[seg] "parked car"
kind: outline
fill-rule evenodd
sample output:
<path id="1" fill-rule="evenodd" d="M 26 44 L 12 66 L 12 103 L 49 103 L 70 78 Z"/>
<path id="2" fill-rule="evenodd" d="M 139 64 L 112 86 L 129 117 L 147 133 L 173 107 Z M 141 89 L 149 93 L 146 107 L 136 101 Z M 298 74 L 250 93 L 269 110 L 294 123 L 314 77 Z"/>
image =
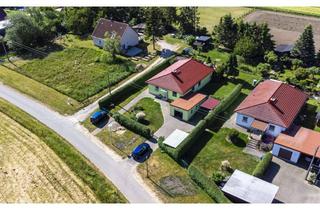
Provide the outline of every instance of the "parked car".
<path id="1" fill-rule="evenodd" d="M 148 154 L 151 150 L 151 149 L 150 145 L 146 143 L 143 143 L 139 145 L 132 151 L 132 155 L 133 159 L 137 160 L 141 160 L 143 158 L 147 159 L 149 154 Z"/>
<path id="2" fill-rule="evenodd" d="M 96 124 L 102 120 L 103 119 L 107 118 L 108 114 L 108 111 L 104 110 L 99 110 L 101 111 L 98 111 L 91 115 L 90 120 L 92 124 Z"/>

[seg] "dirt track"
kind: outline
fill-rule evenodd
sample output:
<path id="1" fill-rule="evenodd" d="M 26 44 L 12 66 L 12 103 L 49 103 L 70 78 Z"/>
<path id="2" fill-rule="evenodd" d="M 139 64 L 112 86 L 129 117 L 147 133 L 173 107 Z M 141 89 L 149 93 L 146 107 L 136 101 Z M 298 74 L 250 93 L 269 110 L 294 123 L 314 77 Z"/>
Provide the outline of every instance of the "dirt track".
<path id="1" fill-rule="evenodd" d="M 294 44 L 297 39 L 307 25 L 310 24 L 313 26 L 314 37 L 316 49 L 319 50 L 320 48 L 320 18 L 311 17 L 295 15 L 276 12 L 268 11 L 256 11 L 245 17 L 245 21 L 249 22 L 266 23 L 268 24 L 276 44 Z"/>
<path id="2" fill-rule="evenodd" d="M 0 203 L 80 203 L 97 202 L 93 193 L 68 167 L 42 140 L 7 116 L 0 112 Z"/>

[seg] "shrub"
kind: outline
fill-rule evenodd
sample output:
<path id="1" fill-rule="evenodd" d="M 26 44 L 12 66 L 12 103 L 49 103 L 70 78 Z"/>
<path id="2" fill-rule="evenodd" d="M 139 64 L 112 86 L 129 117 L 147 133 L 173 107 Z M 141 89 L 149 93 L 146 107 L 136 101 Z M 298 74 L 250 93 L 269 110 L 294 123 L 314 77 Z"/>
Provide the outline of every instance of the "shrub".
<path id="1" fill-rule="evenodd" d="M 267 152 L 271 151 L 273 146 L 273 145 L 272 141 L 271 143 L 265 143 L 261 142 L 259 146 L 259 149 L 264 151 Z"/>
<path id="2" fill-rule="evenodd" d="M 150 139 L 152 136 L 150 128 L 138 122 L 123 115 L 119 113 L 115 113 L 114 115 L 113 113 L 113 118 L 120 124 L 130 130 L 148 139 Z"/>
<path id="3" fill-rule="evenodd" d="M 231 203 L 229 199 L 228 199 L 214 182 L 215 181 L 211 180 L 206 176 L 198 169 L 194 166 L 192 164 L 188 169 L 188 173 L 193 180 L 213 199 L 218 203 Z"/>
<path id="4" fill-rule="evenodd" d="M 220 183 L 221 182 L 225 179 L 227 175 L 221 171 L 217 171 L 213 172 L 212 176 L 212 180 L 216 183 Z"/>
<path id="5" fill-rule="evenodd" d="M 236 129 L 231 129 L 227 136 L 228 140 L 232 142 L 236 141 L 239 135 L 239 131 L 235 130 Z"/>
<path id="6" fill-rule="evenodd" d="M 121 102 L 127 98 L 131 95 L 139 91 L 145 87 L 146 85 L 145 81 L 161 71 L 170 65 L 170 61 L 172 60 L 174 56 L 169 58 L 168 58 L 164 61 L 158 65 L 154 67 L 147 72 L 143 74 L 137 78 L 133 81 L 119 88 L 115 91 L 113 91 L 111 95 L 108 95 L 99 101 L 99 107 L 102 108 L 110 108 L 112 104 L 117 104 Z M 139 89 L 137 85 L 141 87 Z"/>
<path id="7" fill-rule="evenodd" d="M 221 162 L 221 164 L 220 168 L 222 171 L 232 173 L 233 171 L 233 170 L 229 161 L 227 160 L 225 160 Z"/>
<path id="8" fill-rule="evenodd" d="M 135 115 L 135 116 L 138 122 L 144 120 L 146 115 L 144 112 L 140 111 Z"/>
<path id="9" fill-rule="evenodd" d="M 170 157 L 174 158 L 174 153 L 175 149 L 171 147 L 165 145 L 165 144 L 162 142 L 166 139 L 162 136 L 158 138 L 158 144 L 161 150 L 167 153 Z"/>
<path id="10" fill-rule="evenodd" d="M 101 63 L 110 64 L 114 62 L 114 61 L 111 54 L 108 52 L 104 52 L 100 55 L 99 60 Z"/>
<path id="11" fill-rule="evenodd" d="M 254 170 L 252 175 L 258 177 L 262 177 L 269 165 L 272 159 L 272 153 L 266 153 L 263 157 L 261 161 L 259 162 Z"/>

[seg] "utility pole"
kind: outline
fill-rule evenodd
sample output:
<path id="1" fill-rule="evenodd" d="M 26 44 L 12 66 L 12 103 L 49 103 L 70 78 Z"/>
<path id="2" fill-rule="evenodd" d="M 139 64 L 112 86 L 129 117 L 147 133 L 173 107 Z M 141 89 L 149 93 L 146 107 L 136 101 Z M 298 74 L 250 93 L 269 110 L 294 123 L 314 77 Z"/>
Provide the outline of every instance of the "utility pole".
<path id="1" fill-rule="evenodd" d="M 108 85 L 109 95 L 111 95 L 111 91 L 110 82 L 110 77 L 108 72 L 107 77 L 108 81 Z"/>
<path id="2" fill-rule="evenodd" d="M 146 160 L 146 177 L 149 178 L 149 171 L 148 160 Z"/>
<path id="3" fill-rule="evenodd" d="M 313 164 L 313 162 L 318 151 L 320 146 L 318 146 L 315 150 L 315 152 L 313 156 L 309 166 L 308 169 L 305 179 L 307 179 Z"/>

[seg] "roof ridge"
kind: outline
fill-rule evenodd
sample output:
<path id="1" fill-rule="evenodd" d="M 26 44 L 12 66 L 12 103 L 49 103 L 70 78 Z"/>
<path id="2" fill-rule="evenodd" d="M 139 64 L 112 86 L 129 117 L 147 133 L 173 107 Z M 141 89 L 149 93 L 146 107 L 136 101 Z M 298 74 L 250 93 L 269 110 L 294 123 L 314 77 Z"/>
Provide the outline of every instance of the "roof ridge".
<path id="1" fill-rule="evenodd" d="M 239 111 L 243 110 L 254 107 L 260 105 L 268 103 L 268 101 L 259 103 L 249 106 L 246 107 L 241 109 L 237 109 L 234 111 Z"/>
<path id="2" fill-rule="evenodd" d="M 171 71 L 165 74 L 160 76 L 153 79 L 151 78 L 148 80 L 146 81 L 151 81 L 155 79 L 158 79 L 173 73 L 173 71 Z M 186 61 L 185 63 L 178 67 L 179 68 L 187 63 L 191 60 L 193 59 L 189 58 L 189 61 Z M 171 66 L 168 66 L 167 68 L 162 71 L 164 71 Z"/>

